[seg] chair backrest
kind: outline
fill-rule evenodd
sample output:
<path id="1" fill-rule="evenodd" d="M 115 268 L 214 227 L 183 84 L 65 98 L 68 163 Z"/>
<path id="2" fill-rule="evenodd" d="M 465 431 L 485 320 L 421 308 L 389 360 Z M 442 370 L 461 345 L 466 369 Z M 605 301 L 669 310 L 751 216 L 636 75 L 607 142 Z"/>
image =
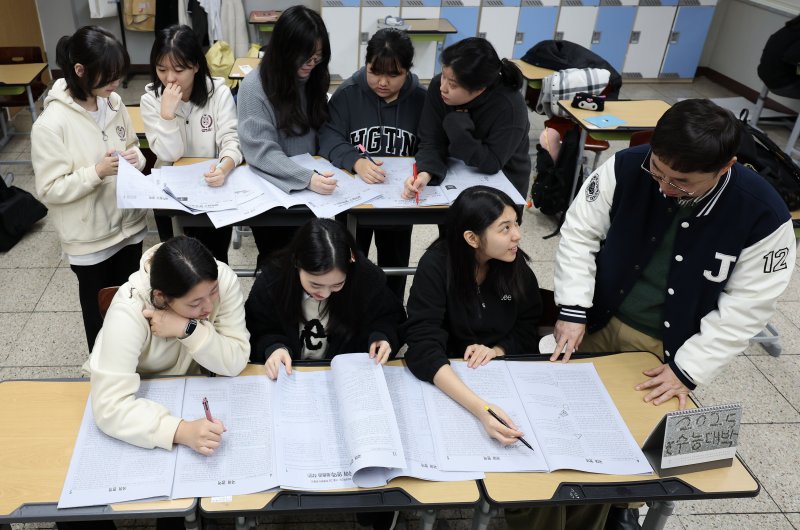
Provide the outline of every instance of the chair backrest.
<path id="1" fill-rule="evenodd" d="M 26 46 L 22 47 L 0 47 L 0 64 L 15 64 L 38 63 L 44 62 L 41 48 L 34 46 Z"/>
<path id="2" fill-rule="evenodd" d="M 101 289 L 98 293 L 98 303 L 100 311 L 101 317 L 104 319 L 112 300 L 119 288 L 117 285 L 112 287 L 106 287 Z"/>
<path id="3" fill-rule="evenodd" d="M 652 136 L 653 132 L 652 130 L 648 130 L 644 131 L 640 131 L 633 133 L 630 139 L 629 143 L 629 147 L 632 147 L 645 144 L 649 144 Z"/>

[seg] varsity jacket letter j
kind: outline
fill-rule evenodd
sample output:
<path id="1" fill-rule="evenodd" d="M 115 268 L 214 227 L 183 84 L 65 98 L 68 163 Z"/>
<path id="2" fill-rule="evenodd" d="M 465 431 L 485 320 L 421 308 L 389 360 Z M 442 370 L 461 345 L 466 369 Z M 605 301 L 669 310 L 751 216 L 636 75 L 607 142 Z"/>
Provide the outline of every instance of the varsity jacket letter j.
<path id="1" fill-rule="evenodd" d="M 703 275 L 708 280 L 720 283 L 727 279 L 731 264 L 735 262 L 737 258 L 736 257 L 717 252 L 715 254 L 715 258 L 721 261 L 718 273 L 713 276 L 710 270 L 704 270 Z"/>

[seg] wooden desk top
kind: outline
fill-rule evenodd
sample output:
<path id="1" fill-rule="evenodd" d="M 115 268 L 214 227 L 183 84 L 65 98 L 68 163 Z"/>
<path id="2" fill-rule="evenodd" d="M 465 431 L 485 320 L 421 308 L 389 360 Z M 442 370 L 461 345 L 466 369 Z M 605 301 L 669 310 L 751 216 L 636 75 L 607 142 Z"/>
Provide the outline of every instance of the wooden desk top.
<path id="1" fill-rule="evenodd" d="M 599 112 L 573 108 L 570 100 L 561 100 L 558 105 L 571 115 L 570 116 L 578 122 L 581 127 L 589 131 L 630 131 L 654 129 L 659 118 L 671 107 L 668 103 L 660 100 L 606 101 L 604 110 Z M 626 122 L 616 127 L 601 128 L 589 123 L 584 119 L 603 115 L 612 115 Z"/>
<path id="2" fill-rule="evenodd" d="M 632 390 L 635 385 L 645 380 L 642 371 L 657 366 L 661 362 L 653 355 L 646 352 L 634 352 L 591 359 L 574 360 L 570 362 L 594 362 L 598 373 L 634 437 L 640 446 L 665 413 L 678 409 L 676 398 L 659 406 L 646 403 L 642 399 L 646 392 Z M 655 477 L 638 475 L 607 475 L 586 473 L 575 471 L 557 471 L 550 473 L 487 473 L 484 482 L 490 500 L 499 503 L 542 501 L 551 499 L 562 483 L 581 484 L 600 483 L 635 482 L 645 481 Z M 708 494 L 738 493 L 742 496 L 755 495 L 760 486 L 737 457 L 731 467 L 679 475 L 679 479 Z"/>
<path id="3" fill-rule="evenodd" d="M 3 471 L 0 475 L 0 517 L 11 515 L 17 509 L 27 505 L 42 503 L 55 505 L 58 501 L 67 472 L 89 392 L 89 381 L 7 381 L 0 383 L 0 422 L 8 428 L 0 429 L 0 467 Z M 194 498 L 169 501 L 118 504 L 111 507 L 115 511 L 156 511 L 160 510 L 179 511 L 192 509 L 195 502 Z"/>
<path id="4" fill-rule="evenodd" d="M 260 58 L 241 57 L 236 59 L 228 75 L 228 79 L 243 79 L 246 75 L 245 71 L 241 69 L 241 66 L 244 65 L 248 66 L 254 70 L 258 67 L 261 61 Z"/>
<path id="5" fill-rule="evenodd" d="M 319 492 L 321 494 L 330 494 L 350 492 L 384 491 L 388 489 L 402 489 L 421 504 L 474 504 L 479 501 L 480 495 L 476 481 L 444 482 L 434 482 L 405 477 L 401 477 L 393 480 L 386 486 L 382 488 L 356 488 Z M 211 502 L 211 498 L 202 498 L 200 502 L 201 508 L 206 512 L 214 512 L 263 510 L 282 491 L 272 491 L 246 495 L 234 496 L 230 502 Z M 265 375 L 264 365 L 248 364 L 241 375 Z M 312 371 L 329 369 L 324 366 L 294 366 L 297 371 Z M 396 360 L 389 363 L 391 365 L 402 365 L 404 361 Z"/>
<path id="6" fill-rule="evenodd" d="M 6 64 L 0 65 L 0 84 L 5 85 L 21 85 L 25 86 L 31 84 L 41 72 L 47 68 L 48 63 L 24 63 L 22 64 Z"/>
<path id="7" fill-rule="evenodd" d="M 139 106 L 131 106 L 126 108 L 131 119 L 134 131 L 138 136 L 142 136 L 145 134 L 145 130 L 142 119 L 141 115 L 141 111 Z"/>
<path id="8" fill-rule="evenodd" d="M 407 19 L 403 19 L 410 27 L 405 31 L 410 34 L 427 33 L 436 33 L 449 34 L 456 33 L 457 29 L 451 24 L 449 20 L 441 18 L 427 19 Z"/>
<path id="9" fill-rule="evenodd" d="M 512 59 L 511 61 L 519 67 L 525 79 L 529 81 L 534 80 L 540 80 L 555 73 L 557 71 L 532 65 L 519 59 Z"/>

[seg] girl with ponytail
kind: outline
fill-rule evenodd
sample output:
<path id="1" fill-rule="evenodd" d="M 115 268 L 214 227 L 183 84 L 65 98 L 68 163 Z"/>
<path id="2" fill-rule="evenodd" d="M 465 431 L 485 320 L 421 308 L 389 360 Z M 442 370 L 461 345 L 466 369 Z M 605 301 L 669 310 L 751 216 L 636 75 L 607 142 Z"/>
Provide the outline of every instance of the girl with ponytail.
<path id="1" fill-rule="evenodd" d="M 529 152 L 529 124 L 526 104 L 520 91 L 524 81 L 521 71 L 510 61 L 499 58 L 491 43 L 482 38 L 466 38 L 446 48 L 441 55 L 442 73 L 433 78 L 430 84 L 418 131 L 420 145 L 416 159 L 419 173 L 416 179 L 410 178 L 405 182 L 404 197 L 411 198 L 428 184 L 439 185 L 447 172 L 447 157 L 454 157 L 483 173 L 492 174 L 502 170 L 521 195 L 527 196 L 531 167 Z"/>

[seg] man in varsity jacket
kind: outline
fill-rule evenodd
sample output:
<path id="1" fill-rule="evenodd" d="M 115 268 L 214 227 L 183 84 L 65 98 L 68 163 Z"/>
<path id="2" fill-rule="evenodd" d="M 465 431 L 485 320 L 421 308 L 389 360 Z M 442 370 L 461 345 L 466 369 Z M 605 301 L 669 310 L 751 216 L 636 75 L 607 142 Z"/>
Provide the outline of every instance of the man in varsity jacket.
<path id="1" fill-rule="evenodd" d="M 649 390 L 644 399 L 657 405 L 677 396 L 683 409 L 690 390 L 713 379 L 762 330 L 775 311 L 776 301 L 789 282 L 795 263 L 795 239 L 788 209 L 775 190 L 759 175 L 735 161 L 741 133 L 739 123 L 730 113 L 707 100 L 688 100 L 677 103 L 660 118 L 650 144 L 620 151 L 588 178 L 567 214 L 556 259 L 555 298 L 561 312 L 555 328 L 557 347 L 550 360 L 556 360 L 563 350 L 565 362 L 573 352 L 652 351 L 660 356 L 664 363 L 645 372 L 648 379 L 637 385 L 635 390 Z"/>

